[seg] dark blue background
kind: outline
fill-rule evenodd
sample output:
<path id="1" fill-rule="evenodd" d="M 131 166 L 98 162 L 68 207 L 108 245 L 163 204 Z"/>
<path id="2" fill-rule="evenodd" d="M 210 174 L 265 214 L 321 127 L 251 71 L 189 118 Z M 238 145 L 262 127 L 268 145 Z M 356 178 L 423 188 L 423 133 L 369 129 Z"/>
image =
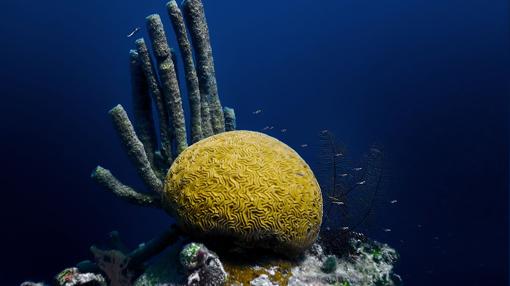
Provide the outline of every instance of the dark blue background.
<path id="1" fill-rule="evenodd" d="M 383 145 L 388 159 L 388 186 L 371 235 L 378 240 L 390 243 L 402 254 L 398 269 L 407 285 L 507 285 L 508 257 L 508 110 L 510 62 L 509 7 L 506 0 L 451 0 L 445 1 L 413 0 L 235 1 L 206 1 L 205 5 L 210 28 L 220 93 L 223 103 L 236 108 L 239 128 L 257 130 L 267 125 L 288 129 L 287 134 L 271 133 L 294 147 L 311 163 L 316 158 L 317 132 L 325 128 L 333 130 L 356 158 L 374 141 Z M 99 163 L 110 169 L 125 182 L 135 186 L 141 186 L 116 137 L 106 112 L 118 102 L 131 107 L 127 52 L 134 44 L 126 35 L 136 26 L 144 26 L 144 16 L 154 12 L 162 13 L 168 34 L 172 36 L 163 1 L 98 1 L 42 1 L 10 0 L 0 2 L 0 56 L 1 188 L 0 285 L 16 285 L 25 279 L 45 279 L 89 256 L 88 247 L 116 228 L 132 245 L 158 234 L 170 221 L 163 212 L 130 206 L 98 188 L 89 178 L 90 171 Z M 250 113 L 257 109 L 265 110 L 259 118 Z M 387 204 L 391 199 L 399 199 L 396 205 Z M 382 228 L 391 228 L 393 232 L 383 233 Z M 308 149 L 299 148 L 304 143 L 311 145 Z"/>

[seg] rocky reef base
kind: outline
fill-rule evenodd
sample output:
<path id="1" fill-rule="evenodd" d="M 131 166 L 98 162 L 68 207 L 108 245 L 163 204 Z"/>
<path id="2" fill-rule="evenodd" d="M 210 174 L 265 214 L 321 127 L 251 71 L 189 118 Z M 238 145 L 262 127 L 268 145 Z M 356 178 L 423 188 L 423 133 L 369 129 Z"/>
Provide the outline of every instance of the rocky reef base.
<path id="1" fill-rule="evenodd" d="M 213 286 L 217 285 L 260 286 L 291 285 L 295 286 L 316 285 L 361 286 L 378 285 L 396 286 L 401 284 L 401 278 L 394 272 L 394 265 L 398 258 L 397 252 L 389 246 L 360 236 L 350 237 L 347 243 L 351 250 L 340 256 L 327 253 L 320 243 L 316 243 L 300 257 L 292 259 L 283 259 L 270 254 L 252 253 L 235 254 L 227 253 L 218 255 L 200 243 L 186 243 L 181 239 L 165 250 L 162 254 L 146 263 L 146 267 L 136 279 L 130 279 L 129 274 L 121 280 L 122 272 L 117 273 L 116 277 L 109 277 L 112 273 L 84 273 L 75 268 L 67 268 L 56 276 L 54 285 L 62 286 L 93 285 L 105 286 L 109 280 L 108 285 L 117 286 L 167 286 L 196 285 Z M 40 286 L 46 285 L 42 283 L 23 282 L 23 286 L 35 285 Z"/>
<path id="2" fill-rule="evenodd" d="M 252 259 L 227 258 L 220 260 L 226 274 L 225 285 L 273 286 L 278 285 L 292 285 L 296 286 L 315 285 L 367 286 L 372 285 L 399 285 L 401 281 L 400 277 L 393 272 L 394 265 L 398 258 L 397 252 L 386 244 L 382 244 L 374 241 L 352 238 L 349 242 L 353 250 L 351 254 L 341 257 L 325 254 L 322 246 L 317 243 L 300 258 L 292 260 L 286 260 L 269 256 L 263 256 Z M 195 272 L 191 273 L 183 266 L 182 259 L 179 259 L 179 251 L 184 247 L 180 244 L 173 247 L 150 266 L 146 270 L 137 280 L 134 285 L 139 286 L 168 285 L 219 285 L 210 282 L 207 276 L 201 277 Z M 202 265 L 204 269 L 218 267 L 215 262 L 214 266 Z M 215 259 L 219 259 L 214 253 L 209 255 Z M 190 277 L 196 279 L 191 282 Z"/>

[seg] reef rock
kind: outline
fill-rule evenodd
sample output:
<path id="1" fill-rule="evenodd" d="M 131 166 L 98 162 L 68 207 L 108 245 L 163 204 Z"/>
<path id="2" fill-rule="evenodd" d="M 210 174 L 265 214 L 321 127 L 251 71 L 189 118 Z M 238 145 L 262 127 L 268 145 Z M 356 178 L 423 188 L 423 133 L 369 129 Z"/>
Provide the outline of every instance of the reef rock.
<path id="1" fill-rule="evenodd" d="M 20 286 L 45 286 L 47 285 L 41 282 L 34 282 L 30 281 L 26 281 L 22 283 L 21 282 Z"/>
<path id="2" fill-rule="evenodd" d="M 58 286 L 78 286 L 82 285 L 93 286 L 108 286 L 103 276 L 99 274 L 89 273 L 80 273 L 77 268 L 67 268 L 59 273 L 55 278 Z"/>
<path id="3" fill-rule="evenodd" d="M 340 257 L 332 255 L 326 255 L 320 245 L 316 243 L 299 259 L 290 260 L 273 257 L 260 256 L 250 262 L 229 257 L 224 259 L 220 262 L 218 256 L 200 244 L 189 244 L 180 252 L 173 246 L 160 260 L 148 267 L 146 272 L 136 281 L 135 286 L 162 285 L 225 285 L 232 285 L 269 286 L 282 285 L 299 286 L 314 285 L 369 286 L 373 285 L 388 286 L 395 286 L 401 283 L 400 277 L 393 272 L 393 267 L 398 257 L 396 251 L 387 245 L 373 241 L 356 239 L 351 239 L 349 242 L 354 250 L 351 254 Z M 200 269 L 205 270 L 204 257 L 209 257 L 214 261 L 214 265 L 224 265 L 220 268 L 213 267 L 217 273 L 226 273 L 226 282 L 222 280 L 218 282 L 206 284 L 192 284 L 196 283 L 208 283 L 203 279 L 208 279 L 204 272 L 196 271 Z M 223 268 L 225 271 L 216 271 Z M 198 254 L 204 251 L 204 255 Z M 196 277 L 200 278 L 197 282 Z"/>
<path id="4" fill-rule="evenodd" d="M 195 243 L 190 243 L 184 247 L 180 254 L 180 259 L 181 265 L 189 272 L 187 284 L 189 286 L 217 286 L 224 285 L 226 281 L 227 275 L 217 254 L 207 249 L 203 244 Z"/>
<path id="5" fill-rule="evenodd" d="M 196 286 L 215 286 L 226 285 L 227 274 L 217 254 L 206 248 L 203 244 L 197 243 L 190 243 L 183 246 L 181 241 L 168 250 L 158 261 L 147 268 L 144 274 L 140 276 L 134 284 L 136 286 L 149 286 L 158 285 L 163 286 L 177 285 Z"/>
<path id="6" fill-rule="evenodd" d="M 393 273 L 393 266 L 398 258 L 396 251 L 387 245 L 372 241 L 366 242 L 354 238 L 350 242 L 355 249 L 355 253 L 351 256 L 339 258 L 334 256 L 325 256 L 320 245 L 316 244 L 311 252 L 307 253 L 303 261 L 291 270 L 292 274 L 288 281 L 288 285 L 296 286 L 315 285 L 339 285 L 360 286 L 383 285 L 389 286 L 398 285 L 400 279 L 397 275 Z"/>

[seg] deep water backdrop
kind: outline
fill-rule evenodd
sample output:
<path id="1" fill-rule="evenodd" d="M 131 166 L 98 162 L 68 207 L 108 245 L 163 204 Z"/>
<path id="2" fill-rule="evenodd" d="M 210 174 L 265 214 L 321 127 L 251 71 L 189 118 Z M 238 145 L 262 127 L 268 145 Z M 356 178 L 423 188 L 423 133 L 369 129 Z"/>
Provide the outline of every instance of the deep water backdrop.
<path id="1" fill-rule="evenodd" d="M 326 128 L 333 131 L 354 158 L 359 157 L 373 142 L 383 146 L 388 168 L 387 183 L 370 230 L 371 237 L 394 246 L 402 254 L 397 271 L 408 285 L 508 285 L 509 76 L 510 72 L 509 5 L 507 0 L 398 0 L 331 0 L 315 1 L 293 0 L 272 1 L 204 0 L 211 35 L 220 95 L 224 105 L 236 107 L 239 128 L 259 130 L 266 126 L 275 126 L 269 133 L 296 148 L 305 159 L 315 164 L 319 131 Z M 0 285 L 17 285 L 26 279 L 47 280 L 63 268 L 90 257 L 88 247 L 116 229 L 133 246 L 158 234 L 169 224 L 169 217 L 160 211 L 134 207 L 101 190 L 88 177 L 98 163 L 110 169 L 123 181 L 135 186 L 141 185 L 113 130 L 107 111 L 118 102 L 131 109 L 128 55 L 134 39 L 125 37 L 136 25 L 144 28 L 137 36 L 145 36 L 144 17 L 154 12 L 162 14 L 172 45 L 176 47 L 162 0 L 130 0 L 46 1 L 6 0 L 0 2 L 0 116 L 1 184 Z M 258 117 L 251 113 L 256 109 L 264 110 Z"/>

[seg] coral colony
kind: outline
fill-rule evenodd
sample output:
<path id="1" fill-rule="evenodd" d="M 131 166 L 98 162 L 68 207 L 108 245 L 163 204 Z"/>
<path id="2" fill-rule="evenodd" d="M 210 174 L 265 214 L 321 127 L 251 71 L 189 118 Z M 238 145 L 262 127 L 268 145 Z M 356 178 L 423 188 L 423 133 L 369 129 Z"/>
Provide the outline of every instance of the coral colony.
<path id="1" fill-rule="evenodd" d="M 322 222 L 323 199 L 320 187 L 310 167 L 293 149 L 274 138 L 258 132 L 237 130 L 234 108 L 222 107 L 218 93 L 208 28 L 202 2 L 198 0 L 185 0 L 180 8 L 174 0 L 166 4 L 182 59 L 190 109 L 190 139 L 187 134 L 181 94 L 176 69 L 177 58 L 168 43 L 160 16 L 155 14 L 147 17 L 146 22 L 152 54 L 143 38 L 135 41 L 136 48 L 129 55 L 132 82 L 133 124 L 122 106 L 118 105 L 109 112 L 121 141 L 149 192 L 140 192 L 119 181 L 109 170 L 99 166 L 92 172 L 92 178 L 105 189 L 122 199 L 140 206 L 161 208 L 171 215 L 176 223 L 158 237 L 131 250 L 124 245 L 115 231 L 102 246 L 91 246 L 93 259 L 80 262 L 74 267 L 64 270 L 55 277 L 54 285 L 112 285 L 116 286 L 149 285 L 397 285 L 399 280 L 393 272 L 393 265 L 397 258 L 396 252 L 386 245 L 371 241 L 361 235 L 351 235 L 347 240 L 351 250 L 347 253 L 326 253 L 321 244 L 324 239 L 318 240 Z M 41 283 L 25 282 L 21 285 L 45 285 Z"/>

